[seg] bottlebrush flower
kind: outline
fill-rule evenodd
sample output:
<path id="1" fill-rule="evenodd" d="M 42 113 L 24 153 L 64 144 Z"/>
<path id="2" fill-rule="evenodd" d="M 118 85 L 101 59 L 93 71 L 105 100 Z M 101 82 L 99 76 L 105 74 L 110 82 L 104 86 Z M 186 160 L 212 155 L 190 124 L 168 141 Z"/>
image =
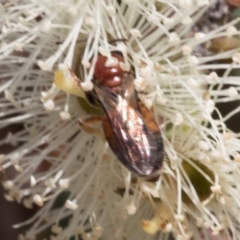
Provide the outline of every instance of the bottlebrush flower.
<path id="1" fill-rule="evenodd" d="M 110 1 L 105 0 L 79 1 L 64 0 L 54 1 L 38 1 L 16 0 L 15 3 L 6 2 L 1 5 L 0 65 L 1 93 L 1 129 L 20 126 L 16 132 L 9 132 L 0 143 L 3 152 L 1 156 L 2 167 L 7 175 L 8 169 L 15 168 L 17 173 L 14 178 L 4 180 L 3 185 L 7 192 L 5 196 L 7 200 L 20 202 L 29 209 L 35 204 L 41 207 L 34 217 L 24 224 L 34 223 L 28 232 L 19 238 L 24 239 L 44 238 L 47 230 L 51 229 L 51 239 L 78 239 L 80 234 L 82 239 L 167 239 L 172 233 L 178 240 L 187 239 L 212 239 L 212 235 L 218 235 L 218 239 L 239 239 L 240 196 L 239 149 L 240 144 L 239 135 L 229 130 L 224 123 L 239 111 L 238 107 L 225 116 L 220 115 L 215 103 L 238 101 L 240 85 L 238 77 L 228 75 L 234 69 L 239 69 L 240 57 L 239 48 L 228 47 L 217 53 L 199 54 L 198 48 L 223 37 L 233 38 L 240 33 L 234 26 L 238 20 L 229 23 L 209 32 L 191 32 L 192 27 L 214 1 L 192 0 L 145 1 L 141 0 Z M 134 84 L 140 100 L 153 111 L 154 115 L 159 122 L 164 142 L 164 163 L 160 178 L 155 182 L 147 182 L 132 175 L 119 163 L 100 134 L 89 134 L 79 128 L 78 119 L 97 113 L 95 108 L 84 107 L 84 92 L 93 89 L 92 78 L 95 64 L 99 53 L 108 57 L 107 65 L 116 64 L 111 56 L 112 51 L 121 51 L 124 58 L 121 68 L 134 71 Z M 13 145 L 12 151 L 7 153 L 3 151 L 6 144 Z M 216 119 L 212 117 L 213 110 L 219 115 Z M 219 69 L 224 74 L 218 75 Z"/>

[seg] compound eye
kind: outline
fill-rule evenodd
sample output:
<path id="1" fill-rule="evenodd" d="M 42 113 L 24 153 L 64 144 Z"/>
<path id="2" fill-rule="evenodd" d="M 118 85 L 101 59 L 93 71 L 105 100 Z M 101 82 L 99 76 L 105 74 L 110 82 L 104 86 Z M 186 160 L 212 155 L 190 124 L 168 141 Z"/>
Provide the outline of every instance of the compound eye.
<path id="1" fill-rule="evenodd" d="M 111 55 L 118 60 L 118 64 L 116 66 L 106 67 L 105 65 L 107 61 L 107 57 L 105 56 L 99 55 L 95 66 L 94 74 L 94 78 L 101 82 L 105 82 L 108 79 L 112 78 L 116 76 L 122 77 L 124 73 L 119 64 L 120 62 L 124 62 L 124 60 L 122 56 L 118 54 L 114 53 Z"/>
<path id="2" fill-rule="evenodd" d="M 100 55 L 99 55 L 95 66 L 94 73 L 94 77 L 100 81 L 103 81 L 106 76 L 104 75 L 106 75 L 106 71 L 107 67 L 106 68 L 105 64 L 107 60 L 107 57 Z"/>
<path id="3" fill-rule="evenodd" d="M 105 85 L 108 87 L 116 87 L 120 85 L 121 83 L 122 85 L 122 76 L 113 76 L 108 78 L 107 79 Z"/>

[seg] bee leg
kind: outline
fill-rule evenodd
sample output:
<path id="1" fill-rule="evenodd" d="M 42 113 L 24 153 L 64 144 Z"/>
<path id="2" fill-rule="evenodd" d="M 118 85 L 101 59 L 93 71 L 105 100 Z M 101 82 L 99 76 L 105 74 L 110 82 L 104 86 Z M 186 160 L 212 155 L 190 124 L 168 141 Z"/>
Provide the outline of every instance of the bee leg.
<path id="1" fill-rule="evenodd" d="M 139 101 L 138 104 L 140 111 L 141 112 L 145 123 L 147 128 L 153 132 L 159 132 L 159 127 L 155 120 L 153 115 L 150 110 L 146 107 L 145 106 L 144 104 Z"/>
<path id="2" fill-rule="evenodd" d="M 92 117 L 91 117 L 83 119 L 79 119 L 79 124 L 82 129 L 86 132 L 90 134 L 96 135 L 105 140 L 104 135 L 101 129 L 99 129 L 99 126 L 93 126 L 97 124 L 97 123 L 101 123 L 104 119 L 104 117 L 98 116 L 94 116 Z"/>

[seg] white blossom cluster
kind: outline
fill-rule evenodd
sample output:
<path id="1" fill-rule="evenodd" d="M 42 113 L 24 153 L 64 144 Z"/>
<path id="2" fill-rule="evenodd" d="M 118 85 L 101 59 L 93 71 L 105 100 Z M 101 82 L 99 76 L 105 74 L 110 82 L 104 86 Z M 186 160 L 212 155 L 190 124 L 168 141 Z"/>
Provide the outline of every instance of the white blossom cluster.
<path id="1" fill-rule="evenodd" d="M 13 0 L 0 3 L 0 129 L 11 129 L 16 125 L 19 131 L 9 132 L 0 142 L 1 153 L 0 157 L 1 169 L 8 177 L 8 171 L 13 168 L 17 171 L 15 176 L 4 180 L 3 185 L 6 190 L 5 198 L 9 201 L 16 201 L 31 209 L 35 203 L 42 208 L 28 221 L 14 226 L 19 227 L 25 224 L 32 224 L 28 231 L 18 237 L 22 240 L 38 239 L 51 229 L 50 240 L 80 239 L 168 239 L 171 234 L 178 240 L 199 239 L 211 239 L 215 235 L 220 239 L 239 240 L 240 232 L 240 153 L 240 143 L 239 134 L 228 129 L 225 122 L 240 111 L 238 107 L 223 117 L 215 105 L 221 103 L 239 101 L 240 77 L 230 75 L 232 70 L 240 69 L 240 48 L 234 47 L 206 56 L 197 57 L 194 53 L 198 47 L 207 43 L 211 44 L 215 39 L 238 39 L 239 31 L 235 28 L 236 20 L 207 33 L 191 31 L 192 27 L 215 1 L 209 0 L 61 0 L 56 1 L 40 0 Z M 125 59 L 120 68 L 126 71 L 132 71 L 134 76 L 134 84 L 140 100 L 152 111 L 160 127 L 164 143 L 164 161 L 160 178 L 155 182 L 147 182 L 132 175 L 122 166 L 110 150 L 106 140 L 100 136 L 87 133 L 79 128 L 78 119 L 88 116 L 79 103 L 79 97 L 84 97 L 83 91 L 90 91 L 93 87 L 92 79 L 97 56 L 101 54 L 108 57 L 107 66 L 114 66 L 117 60 L 110 55 L 112 51 L 120 51 Z M 4 152 L 4 147 L 12 144 L 12 152 Z M 217 118 L 211 117 L 214 111 L 218 114 Z M 80 77 L 81 83 L 75 82 Z M 222 74 L 216 74 L 221 70 Z"/>

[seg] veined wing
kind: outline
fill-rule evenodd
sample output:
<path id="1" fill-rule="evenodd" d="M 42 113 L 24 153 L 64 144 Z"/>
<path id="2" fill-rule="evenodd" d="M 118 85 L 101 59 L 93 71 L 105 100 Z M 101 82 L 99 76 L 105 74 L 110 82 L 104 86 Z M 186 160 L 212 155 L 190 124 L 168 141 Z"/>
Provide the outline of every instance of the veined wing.
<path id="1" fill-rule="evenodd" d="M 160 131 L 150 111 L 142 105 L 139 105 L 137 99 L 133 84 L 133 79 L 129 78 L 124 78 L 124 79 L 120 93 L 116 93 L 109 88 L 103 85 L 96 85 L 95 90 L 100 102 L 104 108 L 109 121 L 105 121 L 103 125 L 106 137 L 111 148 L 120 161 L 132 172 L 139 176 L 145 177 L 159 175 L 159 170 L 162 164 L 163 154 L 162 156 L 163 145 Z M 153 122 L 150 124 L 148 123 L 149 119 Z M 154 125 L 154 128 L 150 126 Z"/>

